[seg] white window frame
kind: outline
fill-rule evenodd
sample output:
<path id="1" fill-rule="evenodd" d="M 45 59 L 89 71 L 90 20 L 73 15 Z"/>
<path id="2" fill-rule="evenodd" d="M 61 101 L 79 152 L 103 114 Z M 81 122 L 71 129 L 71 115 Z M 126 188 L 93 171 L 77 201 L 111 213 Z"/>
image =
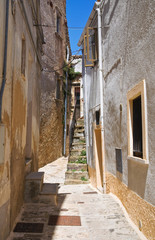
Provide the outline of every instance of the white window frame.
<path id="1" fill-rule="evenodd" d="M 146 85 L 145 78 L 130 90 L 128 91 L 127 96 L 127 118 L 128 136 L 128 159 L 131 159 L 142 163 L 147 164 L 149 163 L 148 144 L 148 133 L 147 114 L 147 100 L 146 89 Z M 143 158 L 140 158 L 133 156 L 133 100 L 139 96 L 141 96 L 142 118 L 142 138 L 143 154 Z"/>

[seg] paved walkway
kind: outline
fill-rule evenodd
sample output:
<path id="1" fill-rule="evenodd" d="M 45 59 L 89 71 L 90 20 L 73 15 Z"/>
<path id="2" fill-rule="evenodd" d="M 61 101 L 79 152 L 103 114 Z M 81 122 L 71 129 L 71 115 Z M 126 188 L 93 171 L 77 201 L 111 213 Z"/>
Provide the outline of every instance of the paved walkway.
<path id="1" fill-rule="evenodd" d="M 64 181 L 67 162 L 67 158 L 61 158 L 39 170 L 45 172 L 45 182 L 50 183 L 60 183 L 58 202 L 58 206 L 54 207 L 50 205 L 40 204 L 24 204 L 23 208 L 17 220 L 19 222 L 39 223 L 43 223 L 43 233 L 14 233 L 12 232 L 8 240 L 65 240 L 69 239 L 78 240 L 119 240 L 133 240 L 146 239 L 138 229 L 131 222 L 126 215 L 118 199 L 111 194 L 106 195 L 98 192 L 89 185 L 63 185 Z M 57 224 L 56 226 L 50 225 L 53 219 L 56 218 Z M 54 218 L 51 220 L 48 218 Z"/>

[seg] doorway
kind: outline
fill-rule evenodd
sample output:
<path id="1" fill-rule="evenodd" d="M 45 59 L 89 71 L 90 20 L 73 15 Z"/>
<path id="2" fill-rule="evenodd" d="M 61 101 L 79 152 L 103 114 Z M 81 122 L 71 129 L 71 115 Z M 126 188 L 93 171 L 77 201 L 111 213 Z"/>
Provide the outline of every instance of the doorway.
<path id="1" fill-rule="evenodd" d="M 95 134 L 95 154 L 96 170 L 96 178 L 97 188 L 100 190 L 104 189 L 103 188 L 103 171 L 102 154 L 102 143 L 101 132 L 101 128 L 96 128 L 94 132 Z"/>

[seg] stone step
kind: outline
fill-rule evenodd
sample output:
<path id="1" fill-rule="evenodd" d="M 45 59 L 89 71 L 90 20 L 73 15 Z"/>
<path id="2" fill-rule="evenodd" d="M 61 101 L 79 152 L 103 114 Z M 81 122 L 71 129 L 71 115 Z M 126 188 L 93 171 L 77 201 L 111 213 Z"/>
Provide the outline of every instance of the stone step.
<path id="1" fill-rule="evenodd" d="M 44 172 L 32 172 L 26 176 L 25 183 L 25 184 L 24 201 L 27 202 L 36 202 L 38 199 L 38 194 L 41 192 L 43 184 Z"/>
<path id="2" fill-rule="evenodd" d="M 70 156 L 83 156 L 81 155 L 82 153 L 81 152 L 86 150 L 84 149 L 72 149 L 70 153 Z"/>
<path id="3" fill-rule="evenodd" d="M 72 146 L 76 146 L 81 145 L 86 146 L 86 143 L 83 141 L 80 141 L 72 143 Z"/>
<path id="4" fill-rule="evenodd" d="M 44 176 L 44 172 L 32 172 L 30 173 L 26 176 L 26 180 L 31 181 L 32 180 L 43 181 Z"/>
<path id="5" fill-rule="evenodd" d="M 72 149 L 75 149 L 73 150 L 77 149 L 81 149 L 81 150 L 86 148 L 86 144 L 84 143 L 78 143 L 76 144 L 72 144 Z"/>
<path id="6" fill-rule="evenodd" d="M 78 119 L 76 123 L 78 125 L 84 125 L 84 119 Z"/>
<path id="7" fill-rule="evenodd" d="M 83 171 L 87 171 L 87 164 L 82 164 L 78 163 L 80 164 L 76 163 L 69 163 L 68 162 L 67 167 L 68 172 L 70 170 Z"/>
<path id="8" fill-rule="evenodd" d="M 68 170 L 70 171 L 66 171 L 65 175 L 65 179 L 68 180 L 69 179 L 73 179 L 85 181 L 86 179 L 86 182 L 89 178 L 88 173 L 87 171 L 82 172 L 84 171 L 74 171 Z"/>
<path id="9" fill-rule="evenodd" d="M 69 162 L 77 162 L 81 160 L 82 162 L 82 160 L 86 160 L 86 156 L 77 156 L 79 157 L 75 156 L 69 156 Z"/>
<path id="10" fill-rule="evenodd" d="M 39 194 L 39 198 L 38 202 L 41 203 L 52 204 L 57 205 L 57 201 L 58 187 L 59 184 L 44 183 L 43 186 L 42 190 Z"/>
<path id="11" fill-rule="evenodd" d="M 80 138 L 83 137 L 84 139 L 84 132 L 79 132 L 81 133 L 77 132 L 74 132 L 74 137 L 72 138 L 78 138 L 76 137 Z"/>
<path id="12" fill-rule="evenodd" d="M 75 129 L 84 129 L 84 124 L 79 125 L 75 124 Z"/>
<path id="13" fill-rule="evenodd" d="M 84 129 L 76 129 L 75 128 L 74 133 L 84 133 Z"/>
<path id="14" fill-rule="evenodd" d="M 88 181 L 84 181 L 75 179 L 66 179 L 64 184 L 67 185 L 72 185 L 85 184 L 89 184 L 90 183 L 88 179 Z"/>
<path id="15" fill-rule="evenodd" d="M 28 174 L 25 180 L 25 184 L 24 201 L 27 203 L 45 203 L 50 204 L 57 205 L 57 198 L 58 188 L 58 184 L 53 184 L 43 183 L 44 176 L 44 172 L 33 172 L 29 174 Z"/>
<path id="16" fill-rule="evenodd" d="M 81 125 L 79 125 L 75 124 L 75 129 L 84 129 L 84 125 L 79 124 Z"/>
<path id="17" fill-rule="evenodd" d="M 78 137 L 74 136 L 73 141 L 73 143 L 77 143 L 77 142 L 85 140 L 85 137 Z"/>

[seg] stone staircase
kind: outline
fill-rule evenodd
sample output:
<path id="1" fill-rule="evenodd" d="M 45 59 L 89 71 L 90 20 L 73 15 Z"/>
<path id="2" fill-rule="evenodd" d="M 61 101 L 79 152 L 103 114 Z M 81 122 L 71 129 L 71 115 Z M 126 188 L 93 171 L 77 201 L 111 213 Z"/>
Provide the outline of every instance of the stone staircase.
<path id="1" fill-rule="evenodd" d="M 24 201 L 27 203 L 43 203 L 48 204 L 57 205 L 57 204 L 58 184 L 53 184 L 45 183 L 43 182 L 44 178 L 44 172 L 32 172 L 26 176 L 25 183 Z"/>
<path id="2" fill-rule="evenodd" d="M 78 119 L 76 124 L 75 127 L 73 141 L 70 153 L 69 160 L 67 166 L 67 170 L 65 174 L 65 184 L 88 184 L 89 182 L 89 178 L 87 168 L 86 149 L 85 137 L 84 132 L 84 119 Z"/>

